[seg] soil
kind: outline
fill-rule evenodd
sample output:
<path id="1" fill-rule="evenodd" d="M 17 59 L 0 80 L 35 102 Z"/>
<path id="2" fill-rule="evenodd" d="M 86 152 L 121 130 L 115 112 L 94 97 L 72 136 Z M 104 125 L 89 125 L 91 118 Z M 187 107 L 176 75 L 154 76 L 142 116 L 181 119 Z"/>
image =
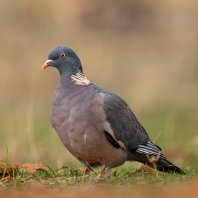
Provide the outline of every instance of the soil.
<path id="1" fill-rule="evenodd" d="M 36 172 L 37 169 L 43 169 L 47 170 L 49 168 L 42 164 L 37 164 L 27 163 L 21 164 L 15 163 L 17 164 L 8 164 L 6 168 L 5 176 L 10 176 L 14 173 L 12 172 L 16 173 L 21 169 L 25 169 L 27 173 L 32 173 Z M 6 166 L 6 162 L 2 160 L 0 160 L 0 176 L 3 175 L 5 164 Z"/>
<path id="2" fill-rule="evenodd" d="M 49 189 L 42 187 L 37 186 L 33 186 L 23 190 L 14 191 L 10 192 L 6 190 L 0 191 L 0 197 L 13 198 L 28 198 L 26 197 L 33 198 L 63 198 L 67 197 L 72 198 L 102 198 L 100 197 L 107 198 L 113 197 L 118 198 L 122 197 L 129 198 L 133 197 L 138 198 L 155 198 L 153 197 L 162 198 L 176 198 L 174 197 L 184 198 L 188 197 L 192 198 L 196 198 L 198 193 L 197 186 L 198 180 L 194 180 L 185 185 L 179 184 L 181 185 L 175 185 L 168 187 L 170 188 L 165 187 L 164 189 L 159 189 L 156 187 L 147 187 L 141 188 L 133 187 L 113 188 L 108 188 L 107 186 L 101 185 L 84 186 L 72 189 L 71 188 L 61 189 L 60 190 L 56 189 Z"/>

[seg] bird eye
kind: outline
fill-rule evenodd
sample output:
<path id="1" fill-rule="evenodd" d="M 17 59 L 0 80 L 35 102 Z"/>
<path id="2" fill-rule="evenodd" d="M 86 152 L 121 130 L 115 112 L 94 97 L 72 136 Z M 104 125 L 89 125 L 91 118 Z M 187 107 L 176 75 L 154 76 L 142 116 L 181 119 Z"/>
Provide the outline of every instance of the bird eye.
<path id="1" fill-rule="evenodd" d="M 62 58 L 66 56 L 66 54 L 65 53 L 61 53 L 60 57 Z"/>

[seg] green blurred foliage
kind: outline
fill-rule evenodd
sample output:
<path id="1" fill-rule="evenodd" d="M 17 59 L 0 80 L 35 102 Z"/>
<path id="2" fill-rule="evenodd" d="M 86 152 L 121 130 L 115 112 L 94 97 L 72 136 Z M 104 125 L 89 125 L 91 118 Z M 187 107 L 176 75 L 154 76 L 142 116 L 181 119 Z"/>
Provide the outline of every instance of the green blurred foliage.
<path id="1" fill-rule="evenodd" d="M 130 106 L 153 140 L 161 130 L 161 133 L 156 141 L 173 161 L 181 165 L 197 163 L 198 145 L 197 137 L 198 133 L 198 97 L 197 93 L 198 79 L 198 60 L 197 55 L 198 47 L 198 28 L 197 24 L 198 16 L 198 3 L 192 0 L 188 1 L 183 0 L 179 2 L 175 0 L 162 2 L 155 0 L 151 2 L 145 1 L 114 1 L 110 0 L 104 1 L 78 0 L 71 1 L 67 0 L 48 1 L 2 0 L 0 4 L 0 53 L 1 70 L 0 75 L 0 88 L 1 92 L 0 103 L 0 158 L 5 158 L 6 154 L 5 145 L 8 144 L 10 161 L 24 162 L 28 161 L 37 162 L 56 163 L 60 166 L 64 163 L 73 162 L 74 158 L 70 155 L 62 145 L 55 132 L 50 126 L 49 119 L 49 109 L 54 90 L 59 79 L 58 72 L 52 68 L 42 71 L 41 66 L 47 58 L 49 50 L 56 45 L 66 45 L 74 49 L 81 59 L 86 77 L 96 84 L 120 95 Z"/>

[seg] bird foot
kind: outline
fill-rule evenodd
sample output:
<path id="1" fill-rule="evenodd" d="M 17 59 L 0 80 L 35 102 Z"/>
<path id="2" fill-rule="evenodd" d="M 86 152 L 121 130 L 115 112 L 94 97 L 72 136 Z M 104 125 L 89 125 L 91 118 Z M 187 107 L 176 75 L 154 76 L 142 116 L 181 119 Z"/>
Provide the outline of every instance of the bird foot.
<path id="1" fill-rule="evenodd" d="M 85 176 L 89 175 L 90 171 L 90 168 L 89 167 L 85 167 L 83 176 Z"/>
<path id="2" fill-rule="evenodd" d="M 105 176 L 104 177 L 109 175 L 109 171 L 108 173 L 109 168 L 107 167 L 101 172 L 101 176 Z"/>

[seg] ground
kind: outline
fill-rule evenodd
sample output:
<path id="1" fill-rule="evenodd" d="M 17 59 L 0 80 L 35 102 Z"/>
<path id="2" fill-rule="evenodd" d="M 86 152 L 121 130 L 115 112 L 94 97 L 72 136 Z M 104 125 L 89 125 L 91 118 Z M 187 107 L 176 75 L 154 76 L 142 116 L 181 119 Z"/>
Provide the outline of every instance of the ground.
<path id="1" fill-rule="evenodd" d="M 116 169 L 114 169 L 105 177 L 100 175 L 101 169 L 97 169 L 96 174 L 92 172 L 89 176 L 83 176 L 83 168 L 74 169 L 64 166 L 58 169 L 52 169 L 52 168 L 42 164 L 33 164 L 29 163 L 23 164 L 8 164 L 6 161 L 0 160 L 0 197 L 42 197 L 65 197 L 66 194 L 69 197 L 107 197 L 111 196 L 118 197 L 122 196 L 129 197 L 132 195 L 135 197 L 151 197 L 155 196 L 159 197 L 173 197 L 180 196 L 180 198 L 189 196 L 194 198 L 197 190 L 198 172 L 195 168 L 185 169 L 186 175 L 159 173 L 154 170 L 144 166 L 137 170 L 134 170 L 120 167 Z"/>

